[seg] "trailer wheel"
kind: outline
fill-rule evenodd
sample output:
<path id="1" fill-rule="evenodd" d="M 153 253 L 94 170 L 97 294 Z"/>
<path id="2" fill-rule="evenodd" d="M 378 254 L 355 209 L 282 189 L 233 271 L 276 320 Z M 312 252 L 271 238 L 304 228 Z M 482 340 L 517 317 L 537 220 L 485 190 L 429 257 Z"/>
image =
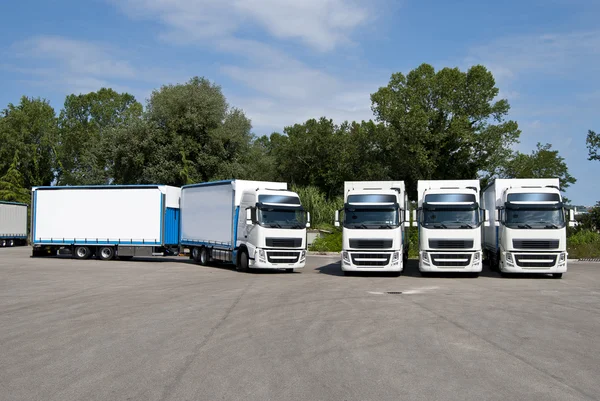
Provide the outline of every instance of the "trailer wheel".
<path id="1" fill-rule="evenodd" d="M 114 247 L 106 246 L 104 247 L 99 248 L 98 253 L 98 258 L 101 260 L 111 260 L 115 257 L 115 252 Z"/>
<path id="2" fill-rule="evenodd" d="M 92 253 L 89 247 L 83 246 L 76 246 L 73 255 L 78 259 L 89 259 Z"/>
<path id="3" fill-rule="evenodd" d="M 208 254 L 208 250 L 206 247 L 202 247 L 199 252 L 199 261 L 200 265 L 204 266 L 208 265 L 209 256 Z"/>
<path id="4" fill-rule="evenodd" d="M 200 263 L 200 249 L 197 247 L 193 247 L 191 251 L 191 256 L 194 261 L 198 263 L 199 261 Z"/>
<path id="5" fill-rule="evenodd" d="M 244 250 L 240 252 L 239 262 L 237 268 L 238 271 L 243 272 L 247 272 L 248 270 L 248 256 L 247 252 Z"/>
<path id="6" fill-rule="evenodd" d="M 11 239 L 10 241 L 9 239 L 9 245 L 7 246 L 12 247 L 15 245 L 15 241 Z"/>

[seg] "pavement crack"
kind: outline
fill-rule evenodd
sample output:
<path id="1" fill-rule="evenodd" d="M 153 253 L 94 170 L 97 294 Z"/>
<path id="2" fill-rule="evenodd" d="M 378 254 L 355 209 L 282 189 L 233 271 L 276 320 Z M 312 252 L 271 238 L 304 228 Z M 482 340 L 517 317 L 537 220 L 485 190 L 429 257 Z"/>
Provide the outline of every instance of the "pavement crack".
<path id="1" fill-rule="evenodd" d="M 235 308 L 254 282 L 256 278 L 252 278 L 242 291 L 236 298 L 230 307 L 226 311 L 220 320 L 211 328 L 209 332 L 200 343 L 198 343 L 191 353 L 187 356 L 183 365 L 176 374 L 172 382 L 166 386 L 160 398 L 161 401 L 165 401 L 172 393 L 181 382 L 185 374 L 205 346 L 210 340 L 221 326 L 228 318 L 231 313 Z"/>

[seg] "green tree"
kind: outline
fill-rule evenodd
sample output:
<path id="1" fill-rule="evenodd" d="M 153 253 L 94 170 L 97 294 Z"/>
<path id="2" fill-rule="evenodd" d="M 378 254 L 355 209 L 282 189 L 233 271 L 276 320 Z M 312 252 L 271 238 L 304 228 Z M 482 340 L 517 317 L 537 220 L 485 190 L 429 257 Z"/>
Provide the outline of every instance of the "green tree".
<path id="1" fill-rule="evenodd" d="M 246 168 L 253 138 L 250 122 L 241 110 L 229 107 L 220 87 L 203 78 L 196 77 L 184 84 L 164 86 L 154 91 L 149 101 L 143 119 L 116 129 L 113 154 L 115 166 L 114 175 L 115 183 L 161 183 L 173 185 L 180 185 L 226 178 L 240 178 L 247 174 Z"/>
<path id="2" fill-rule="evenodd" d="M 49 185 L 54 181 L 55 149 L 57 124 L 54 110 L 45 99 L 23 97 L 18 105 L 9 104 L 1 113 L 0 122 L 0 175 L 5 175 L 12 166 L 11 162 L 18 160 L 16 166 L 23 178 L 23 187 L 30 189 L 33 186 Z"/>
<path id="3" fill-rule="evenodd" d="M 19 171 L 17 167 L 19 163 L 18 154 L 15 154 L 14 158 L 7 171 L 0 179 L 0 200 L 12 202 L 30 203 L 30 191 L 25 186 L 25 181 L 23 176 Z"/>
<path id="4" fill-rule="evenodd" d="M 597 134 L 595 131 L 589 130 L 586 140 L 586 144 L 588 149 L 588 160 L 596 160 L 600 161 L 600 134 Z"/>
<path id="5" fill-rule="evenodd" d="M 516 122 L 505 120 L 510 107 L 506 100 L 495 100 L 499 92 L 492 74 L 482 65 L 473 66 L 464 73 L 457 68 L 445 68 L 436 72 L 429 64 L 423 64 L 406 75 L 399 73 L 393 74 L 388 85 L 381 88 L 371 96 L 373 110 L 378 121 L 382 122 L 389 130 L 384 146 L 393 151 L 387 155 L 385 164 L 390 168 L 389 174 L 395 179 L 405 179 L 410 193 L 414 196 L 418 179 L 441 179 L 476 178 L 482 173 L 484 177 L 493 175 L 511 154 L 510 145 L 518 141 L 520 133 Z"/>
<path id="6" fill-rule="evenodd" d="M 561 190 L 565 190 L 572 184 L 576 182 L 575 178 L 569 174 L 567 165 L 563 157 L 560 156 L 558 150 L 553 150 L 551 145 L 538 143 L 536 149 L 529 154 L 517 153 L 509 160 L 505 164 L 501 169 L 500 176 L 504 178 L 559 178 L 560 182 Z"/>
<path id="7" fill-rule="evenodd" d="M 58 152 L 59 159 L 57 175 L 58 183 L 63 185 L 106 184 L 113 180 L 114 170 L 113 150 L 115 143 L 114 130 L 139 118 L 142 113 L 142 105 L 131 95 L 127 93 L 120 94 L 110 88 L 103 88 L 98 91 L 85 94 L 67 96 L 59 118 L 60 132 Z"/>

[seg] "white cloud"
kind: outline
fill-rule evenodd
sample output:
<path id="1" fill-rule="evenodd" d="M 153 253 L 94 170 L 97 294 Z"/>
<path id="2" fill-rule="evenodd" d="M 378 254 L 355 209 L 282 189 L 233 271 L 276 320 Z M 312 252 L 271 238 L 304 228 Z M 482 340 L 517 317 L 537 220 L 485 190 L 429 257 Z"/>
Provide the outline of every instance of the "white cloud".
<path id="1" fill-rule="evenodd" d="M 255 25 L 276 38 L 283 40 L 294 39 L 320 51 L 331 51 L 338 45 L 349 41 L 350 35 L 354 29 L 367 21 L 370 15 L 363 3 L 355 0 L 173 0 L 109 0 L 133 17 L 158 20 L 169 29 L 161 35 L 166 39 L 189 43 L 199 40 L 242 36 L 241 31 Z"/>

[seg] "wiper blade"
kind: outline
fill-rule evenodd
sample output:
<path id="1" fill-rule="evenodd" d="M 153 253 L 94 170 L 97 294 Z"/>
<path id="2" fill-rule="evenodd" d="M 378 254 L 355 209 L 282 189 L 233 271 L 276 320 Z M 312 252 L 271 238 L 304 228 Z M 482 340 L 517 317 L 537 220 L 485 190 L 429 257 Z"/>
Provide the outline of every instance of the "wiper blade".
<path id="1" fill-rule="evenodd" d="M 352 227 L 354 228 L 358 228 L 367 229 L 369 228 L 364 224 L 356 224 Z"/>
<path id="2" fill-rule="evenodd" d="M 466 223 L 462 223 L 461 226 L 461 228 L 466 228 L 464 227 L 472 229 L 473 227 L 473 225 Z"/>
<path id="3" fill-rule="evenodd" d="M 434 224 L 433 227 L 436 228 L 442 228 L 446 229 L 448 227 L 444 224 L 440 224 L 442 223 L 438 224 Z"/>
<path id="4" fill-rule="evenodd" d="M 282 228 L 282 226 L 280 224 L 276 223 L 269 223 L 269 227 L 274 228 Z"/>
<path id="5" fill-rule="evenodd" d="M 533 227 L 528 224 L 522 224 L 517 226 L 519 227 L 517 228 L 522 228 L 533 229 L 531 228 Z"/>
<path id="6" fill-rule="evenodd" d="M 385 228 L 392 229 L 393 227 L 391 225 L 387 224 L 383 224 L 378 227 L 380 228 Z"/>
<path id="7" fill-rule="evenodd" d="M 303 228 L 305 227 L 300 224 L 296 224 L 294 225 L 290 228 L 295 228 L 293 229 L 299 228 Z"/>

